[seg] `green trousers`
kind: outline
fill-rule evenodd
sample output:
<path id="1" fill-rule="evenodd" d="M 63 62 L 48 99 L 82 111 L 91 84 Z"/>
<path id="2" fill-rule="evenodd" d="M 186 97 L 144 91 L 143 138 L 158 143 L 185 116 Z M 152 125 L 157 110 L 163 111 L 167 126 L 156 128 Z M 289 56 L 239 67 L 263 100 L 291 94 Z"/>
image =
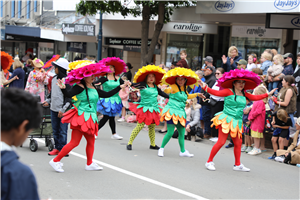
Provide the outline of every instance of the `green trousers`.
<path id="1" fill-rule="evenodd" d="M 162 143 L 161 148 L 164 148 L 167 143 L 168 143 L 172 136 L 173 136 L 175 127 L 177 128 L 178 134 L 178 140 L 180 148 L 180 150 L 183 154 L 185 152 L 184 139 L 185 131 L 185 127 L 183 127 L 179 122 L 177 125 L 173 124 L 167 124 L 167 132 L 163 139 Z"/>

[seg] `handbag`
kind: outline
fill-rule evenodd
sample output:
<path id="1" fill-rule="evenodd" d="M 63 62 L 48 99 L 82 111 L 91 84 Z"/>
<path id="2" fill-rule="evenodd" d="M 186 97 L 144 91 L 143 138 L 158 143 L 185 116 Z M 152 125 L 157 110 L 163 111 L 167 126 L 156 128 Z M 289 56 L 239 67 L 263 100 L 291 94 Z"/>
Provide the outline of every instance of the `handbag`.
<path id="1" fill-rule="evenodd" d="M 211 97 L 209 103 L 211 106 L 215 106 L 216 105 L 218 101 L 212 98 Z"/>
<path id="2" fill-rule="evenodd" d="M 195 135 L 201 138 L 202 140 L 204 136 L 203 131 L 200 127 L 196 127 L 194 126 L 189 129 L 191 130 L 190 133 L 193 137 Z"/>

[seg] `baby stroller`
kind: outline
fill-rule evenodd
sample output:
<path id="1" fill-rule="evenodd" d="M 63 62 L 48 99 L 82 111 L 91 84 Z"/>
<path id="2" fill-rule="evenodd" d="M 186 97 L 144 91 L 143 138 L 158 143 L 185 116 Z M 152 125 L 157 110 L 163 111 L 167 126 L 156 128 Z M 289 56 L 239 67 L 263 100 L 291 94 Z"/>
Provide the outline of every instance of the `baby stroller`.
<path id="1" fill-rule="evenodd" d="M 37 151 L 38 147 L 38 143 L 37 142 L 34 138 L 45 138 L 45 146 L 48 147 L 48 150 L 51 151 L 54 149 L 54 143 L 52 134 L 53 132 L 51 123 L 51 119 L 50 106 L 46 107 L 41 104 L 43 110 L 42 119 L 41 123 L 39 128 L 33 130 L 28 137 L 29 139 L 30 137 L 30 143 L 29 147 L 32 152 L 33 152 Z"/>

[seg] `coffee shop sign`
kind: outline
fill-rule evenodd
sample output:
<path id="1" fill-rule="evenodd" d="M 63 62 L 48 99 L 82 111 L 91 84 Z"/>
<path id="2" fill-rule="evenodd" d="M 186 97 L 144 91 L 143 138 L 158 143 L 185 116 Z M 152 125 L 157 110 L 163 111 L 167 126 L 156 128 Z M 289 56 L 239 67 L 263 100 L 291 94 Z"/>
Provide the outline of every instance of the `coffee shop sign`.
<path id="1" fill-rule="evenodd" d="M 215 4 L 215 9 L 221 12 L 227 12 L 231 10 L 235 7 L 235 5 L 234 1 L 230 0 L 232 1 L 217 1 Z"/>
<path id="2" fill-rule="evenodd" d="M 94 36 L 95 34 L 95 25 L 83 24 L 62 24 L 62 33 L 65 34 L 81 35 Z"/>

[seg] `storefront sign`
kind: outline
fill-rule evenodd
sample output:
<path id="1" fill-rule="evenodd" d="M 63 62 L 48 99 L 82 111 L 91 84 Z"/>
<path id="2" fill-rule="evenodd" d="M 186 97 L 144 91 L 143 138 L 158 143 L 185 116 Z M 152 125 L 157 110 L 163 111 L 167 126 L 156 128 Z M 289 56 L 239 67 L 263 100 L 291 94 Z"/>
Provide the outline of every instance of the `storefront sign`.
<path id="1" fill-rule="evenodd" d="M 5 29 L 1 29 L 1 40 L 5 40 Z"/>
<path id="2" fill-rule="evenodd" d="M 202 24 L 188 23 L 170 22 L 166 24 L 163 27 L 162 31 L 164 32 L 168 32 L 187 33 L 202 33 L 213 34 L 217 34 L 217 25 L 211 24 Z"/>
<path id="3" fill-rule="evenodd" d="M 141 41 L 142 43 L 141 39 L 125 38 L 112 38 L 106 37 L 105 40 L 105 44 L 108 45 L 126 45 L 137 46 L 141 46 Z M 151 41 L 149 38 L 148 40 L 148 45 L 152 44 L 151 43 Z"/>
<path id="4" fill-rule="evenodd" d="M 260 38 L 281 38 L 282 32 L 282 30 L 277 30 L 267 29 L 263 26 L 232 26 L 232 37 L 251 37 L 251 38 L 255 37 Z"/>
<path id="5" fill-rule="evenodd" d="M 65 34 L 78 35 L 91 36 L 95 36 L 95 25 L 83 24 L 71 24 L 63 23 L 62 26 L 62 33 Z"/>
<path id="6" fill-rule="evenodd" d="M 134 46 L 128 45 L 124 45 L 123 50 L 125 51 L 140 52 L 141 52 L 141 46 Z M 155 49 L 154 52 L 154 54 L 160 54 L 160 47 L 159 49 Z"/>
<path id="7" fill-rule="evenodd" d="M 82 53 L 86 53 L 86 49 L 87 43 L 85 42 L 67 42 L 67 51 Z"/>
<path id="8" fill-rule="evenodd" d="M 266 26 L 267 28 L 290 29 L 300 29 L 300 17 L 299 15 L 287 14 L 267 14 L 266 17 Z"/>
<path id="9" fill-rule="evenodd" d="M 230 0 L 224 1 L 218 0 L 220 1 L 197 0 L 196 14 L 223 14 L 230 13 L 228 14 L 237 13 L 243 14 L 250 13 L 277 13 L 296 12 L 300 12 L 300 0 L 261 0 L 257 1 L 249 0 Z"/>

